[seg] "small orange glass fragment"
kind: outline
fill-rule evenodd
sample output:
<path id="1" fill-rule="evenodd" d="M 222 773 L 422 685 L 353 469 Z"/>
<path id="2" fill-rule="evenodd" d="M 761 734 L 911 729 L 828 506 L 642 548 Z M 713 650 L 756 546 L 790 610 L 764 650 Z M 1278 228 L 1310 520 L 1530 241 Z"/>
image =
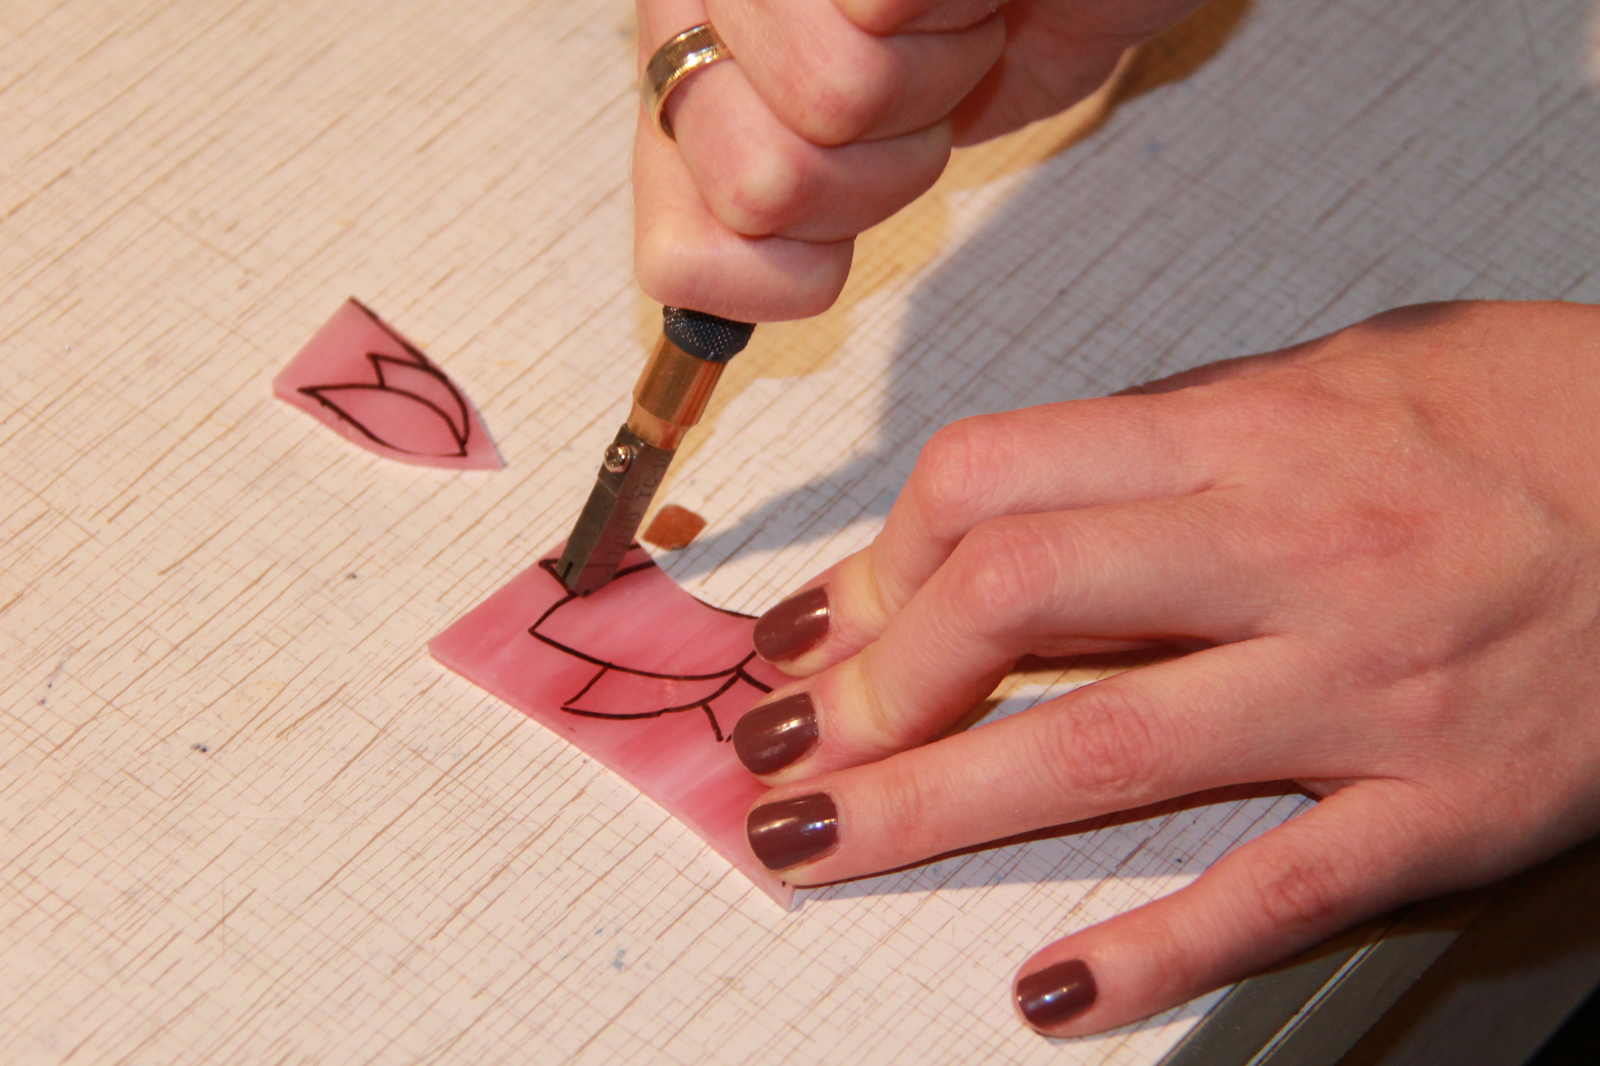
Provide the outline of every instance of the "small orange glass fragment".
<path id="1" fill-rule="evenodd" d="M 642 536 L 645 541 L 667 551 L 681 550 L 691 544 L 707 524 L 705 519 L 694 512 L 675 504 L 667 504 L 659 510 Z"/>

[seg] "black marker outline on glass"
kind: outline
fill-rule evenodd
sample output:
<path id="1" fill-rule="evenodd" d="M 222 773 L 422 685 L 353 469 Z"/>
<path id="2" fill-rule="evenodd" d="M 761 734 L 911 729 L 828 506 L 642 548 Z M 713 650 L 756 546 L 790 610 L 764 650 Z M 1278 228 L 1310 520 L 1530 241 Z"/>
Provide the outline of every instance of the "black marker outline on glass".
<path id="1" fill-rule="evenodd" d="M 311 397 L 377 445 L 405 454 L 439 457 L 466 457 L 471 428 L 470 407 L 445 373 L 424 354 L 362 303 L 352 298 L 350 302 L 414 358 L 414 362 L 395 356 L 370 352 L 365 356 L 377 376 L 377 384 L 355 383 L 299 387 L 296 391 Z M 446 423 L 457 446 L 455 452 L 420 452 L 400 447 L 385 440 L 323 394 L 352 390 L 385 392 L 403 396 L 428 408 Z M 384 364 L 407 367 L 427 374 L 442 384 L 458 407 L 459 422 L 439 406 L 426 398 L 407 390 L 389 386 L 384 376 Z"/>
<path id="2" fill-rule="evenodd" d="M 528 631 L 535 639 L 570 656 L 599 667 L 594 676 L 577 692 L 563 701 L 560 710 L 577 716 L 618 721 L 651 719 L 699 708 L 704 712 L 717 742 L 725 742 L 731 738 L 722 731 L 711 704 L 742 680 L 763 693 L 770 693 L 772 688 L 747 673 L 745 667 L 757 657 L 754 650 L 734 666 L 714 673 L 688 675 L 653 672 L 624 667 L 582 652 L 538 632 L 538 628 L 557 610 L 582 597 L 567 590 L 554 571 L 557 558 L 540 560 L 539 567 L 562 587 L 565 595 L 544 612 Z M 586 710 L 573 706 L 611 670 L 647 679 L 681 681 L 709 681 L 727 677 L 726 682 L 704 699 L 677 706 L 630 714 L 615 714 Z M 653 559 L 617 570 L 613 583 L 635 573 L 658 567 Z M 753 617 L 697 601 L 710 609 L 741 618 Z"/>

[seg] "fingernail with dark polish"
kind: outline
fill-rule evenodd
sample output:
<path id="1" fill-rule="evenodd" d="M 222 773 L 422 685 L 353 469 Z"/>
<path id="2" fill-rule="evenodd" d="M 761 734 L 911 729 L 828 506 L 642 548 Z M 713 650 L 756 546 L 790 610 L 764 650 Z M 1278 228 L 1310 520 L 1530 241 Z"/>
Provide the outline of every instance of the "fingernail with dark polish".
<path id="1" fill-rule="evenodd" d="M 786 661 L 798 657 L 819 645 L 827 636 L 830 618 L 826 587 L 817 587 L 799 593 L 783 601 L 768 611 L 758 620 L 754 633 L 754 647 L 764 660 L 775 662 Z"/>
<path id="2" fill-rule="evenodd" d="M 808 693 L 800 692 L 751 710 L 736 723 L 732 737 L 734 748 L 741 762 L 752 772 L 758 774 L 772 773 L 798 760 L 817 744 L 818 728 L 814 704 Z"/>
<path id="3" fill-rule="evenodd" d="M 1086 1012 L 1095 1002 L 1097 993 L 1096 982 L 1086 964 L 1080 960 L 1071 960 L 1050 966 L 1020 978 L 1015 986 L 1016 1001 L 1023 1015 L 1031 1025 L 1040 1028 L 1051 1028 L 1062 1024 Z"/>
<path id="4" fill-rule="evenodd" d="M 794 866 L 820 855 L 834 846 L 838 837 L 837 809 L 831 797 L 821 792 L 780 801 L 755 808 L 747 817 L 747 834 L 752 850 L 767 869 L 778 870 Z"/>

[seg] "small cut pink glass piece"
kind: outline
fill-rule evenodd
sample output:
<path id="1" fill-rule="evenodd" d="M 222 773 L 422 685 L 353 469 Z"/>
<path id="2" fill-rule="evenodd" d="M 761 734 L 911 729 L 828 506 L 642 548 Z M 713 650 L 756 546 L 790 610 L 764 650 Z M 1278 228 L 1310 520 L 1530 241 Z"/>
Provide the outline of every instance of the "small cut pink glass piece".
<path id="1" fill-rule="evenodd" d="M 787 679 L 754 655 L 752 618 L 713 608 L 682 590 L 636 545 L 611 583 L 586 598 L 569 593 L 553 572 L 560 544 L 544 560 L 526 570 L 430 642 L 430 653 L 442 664 L 561 735 L 633 784 L 692 830 L 786 909 L 794 891 L 755 859 L 744 838 L 748 807 L 767 790 L 739 762 L 728 739 L 737 720 L 763 695 Z"/>
<path id="2" fill-rule="evenodd" d="M 456 469 L 499 469 L 503 464 L 477 413 L 443 371 L 421 351 L 357 300 L 349 299 L 275 378 L 274 395 L 306 412 L 357 445 L 377 454 L 411 464 Z"/>

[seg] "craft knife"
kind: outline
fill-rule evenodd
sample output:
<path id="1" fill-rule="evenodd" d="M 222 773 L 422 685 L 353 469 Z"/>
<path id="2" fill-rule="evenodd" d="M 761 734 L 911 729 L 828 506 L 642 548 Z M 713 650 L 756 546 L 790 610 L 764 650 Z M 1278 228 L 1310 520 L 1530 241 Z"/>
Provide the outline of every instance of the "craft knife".
<path id="1" fill-rule="evenodd" d="M 674 307 L 663 308 L 663 332 L 635 386 L 631 414 L 605 452 L 597 479 L 556 567 L 556 575 L 570 591 L 586 596 L 610 582 L 634 540 L 644 515 L 683 437 L 702 415 L 726 363 L 747 345 L 755 325 Z"/>

